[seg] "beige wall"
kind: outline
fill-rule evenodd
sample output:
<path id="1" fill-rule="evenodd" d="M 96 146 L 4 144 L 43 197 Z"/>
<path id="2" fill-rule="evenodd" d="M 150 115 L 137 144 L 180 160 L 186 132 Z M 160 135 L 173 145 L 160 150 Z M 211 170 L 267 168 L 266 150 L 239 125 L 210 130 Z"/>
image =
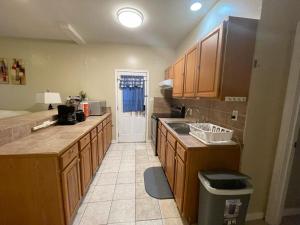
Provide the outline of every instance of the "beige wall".
<path id="1" fill-rule="evenodd" d="M 299 1 L 293 0 L 280 1 L 272 0 L 264 0 L 262 10 L 261 20 L 259 24 L 257 38 L 255 57 L 258 61 L 258 67 L 253 70 L 246 122 L 245 137 L 245 147 L 243 152 L 242 165 L 242 171 L 250 175 L 253 179 L 255 189 L 250 206 L 250 212 L 265 212 L 268 196 L 270 182 L 276 150 L 278 136 L 282 114 L 282 110 L 287 80 L 289 72 L 290 60 L 292 49 L 292 41 L 296 29 L 296 25 L 300 18 L 299 12 L 300 8 Z"/>
<path id="2" fill-rule="evenodd" d="M 181 43 L 177 48 L 177 56 L 183 55 L 186 50 L 193 46 L 196 42 L 202 38 L 210 32 L 229 16 L 245 17 L 249 18 L 253 18 L 257 19 L 260 18 L 262 0 L 219 0 L 215 5 L 201 21 Z"/>
<path id="3" fill-rule="evenodd" d="M 115 124 L 115 69 L 137 69 L 148 70 L 150 75 L 150 98 L 151 112 L 153 102 L 152 98 L 156 96 L 161 96 L 160 89 L 157 84 L 164 78 L 164 70 L 173 58 L 174 53 L 171 49 L 156 48 L 128 45 L 113 45 L 109 44 L 80 46 L 72 43 L 13 39 L 0 39 L 0 47 L 1 57 L 5 57 L 9 58 L 16 57 L 23 58 L 27 65 L 27 85 L 23 86 L 4 85 L 0 85 L 0 109 L 17 109 L 22 110 L 26 109 L 37 110 L 37 107 L 34 102 L 35 98 L 35 93 L 41 91 L 48 89 L 59 92 L 64 98 L 70 95 L 77 95 L 81 89 L 85 91 L 90 99 L 106 99 L 107 105 L 112 107 L 113 115 L 113 121 Z"/>

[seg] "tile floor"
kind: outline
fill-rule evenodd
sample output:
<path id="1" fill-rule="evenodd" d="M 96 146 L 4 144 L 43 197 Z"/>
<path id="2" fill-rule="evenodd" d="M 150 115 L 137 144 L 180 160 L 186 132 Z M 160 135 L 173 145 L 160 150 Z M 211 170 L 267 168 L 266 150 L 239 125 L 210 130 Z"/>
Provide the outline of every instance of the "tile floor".
<path id="1" fill-rule="evenodd" d="M 153 166 L 160 166 L 159 160 L 154 155 L 151 144 L 129 143 L 131 144 L 112 144 L 103 161 L 75 218 L 73 225 L 182 225 L 184 224 L 180 217 L 175 203 L 173 199 L 167 200 L 158 200 L 151 197 L 145 192 L 143 174 L 146 169 Z"/>
<path id="2" fill-rule="evenodd" d="M 75 218 L 73 225 L 186 225 L 180 217 L 174 200 L 158 200 L 151 197 L 146 193 L 144 186 L 144 179 L 143 174 L 146 169 L 153 166 L 161 166 L 157 157 L 155 157 L 150 143 L 145 144 L 137 143 L 132 143 L 128 144 L 112 144 L 103 161 Z M 249 225 L 265 225 L 264 221 L 253 221 L 246 224 Z"/>

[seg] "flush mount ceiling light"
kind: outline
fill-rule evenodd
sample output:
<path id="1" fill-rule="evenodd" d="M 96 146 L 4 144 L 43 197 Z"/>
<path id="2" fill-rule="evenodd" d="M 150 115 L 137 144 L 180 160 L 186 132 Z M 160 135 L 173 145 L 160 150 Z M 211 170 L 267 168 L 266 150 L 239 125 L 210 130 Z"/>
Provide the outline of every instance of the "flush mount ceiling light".
<path id="1" fill-rule="evenodd" d="M 193 11 L 197 11 L 201 9 L 202 5 L 198 0 L 197 2 L 195 2 L 190 6 L 190 10 Z"/>
<path id="2" fill-rule="evenodd" d="M 124 26 L 130 28 L 135 28 L 140 26 L 143 22 L 143 15 L 139 10 L 132 8 L 123 8 L 119 10 L 118 9 L 117 15 L 119 22 Z"/>

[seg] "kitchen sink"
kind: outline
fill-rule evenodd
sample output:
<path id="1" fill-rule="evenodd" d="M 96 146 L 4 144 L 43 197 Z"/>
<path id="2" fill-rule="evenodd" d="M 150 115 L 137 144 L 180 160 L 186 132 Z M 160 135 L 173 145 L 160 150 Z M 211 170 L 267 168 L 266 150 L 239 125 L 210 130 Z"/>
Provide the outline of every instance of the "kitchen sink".
<path id="1" fill-rule="evenodd" d="M 189 125 L 185 122 L 169 122 L 171 123 L 167 123 L 169 127 L 170 126 L 176 133 L 183 135 L 188 135 L 190 131 L 190 129 Z"/>

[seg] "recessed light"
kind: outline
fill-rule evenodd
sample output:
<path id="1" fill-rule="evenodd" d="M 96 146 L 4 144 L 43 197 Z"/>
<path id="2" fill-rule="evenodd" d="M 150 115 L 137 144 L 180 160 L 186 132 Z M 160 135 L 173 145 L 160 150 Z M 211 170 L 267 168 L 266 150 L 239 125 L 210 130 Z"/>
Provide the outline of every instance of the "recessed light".
<path id="1" fill-rule="evenodd" d="M 201 3 L 197 1 L 198 2 L 195 2 L 191 5 L 190 10 L 193 11 L 197 11 L 201 9 L 202 5 Z"/>
<path id="2" fill-rule="evenodd" d="M 118 10 L 117 14 L 119 22 L 124 26 L 125 26 L 129 28 L 135 28 L 140 26 L 143 22 L 143 15 L 139 10 L 132 8 L 121 8 L 123 9 Z"/>

